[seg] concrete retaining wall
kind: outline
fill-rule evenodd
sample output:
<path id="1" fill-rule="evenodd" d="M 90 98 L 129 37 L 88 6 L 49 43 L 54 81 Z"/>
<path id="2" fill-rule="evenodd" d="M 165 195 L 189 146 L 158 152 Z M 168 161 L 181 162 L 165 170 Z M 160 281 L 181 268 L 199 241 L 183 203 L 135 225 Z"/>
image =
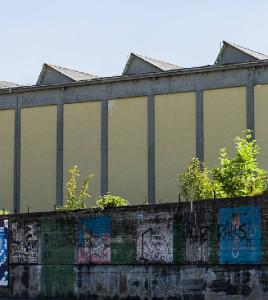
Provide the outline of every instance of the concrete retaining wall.
<path id="1" fill-rule="evenodd" d="M 0 297 L 43 298 L 94 299 L 201 299 L 230 299 L 266 299 L 268 295 L 268 203 L 266 197 L 237 199 L 209 200 L 200 202 L 151 205 L 109 209 L 103 211 L 87 210 L 72 212 L 54 212 L 11 215 L 0 220 Z"/>

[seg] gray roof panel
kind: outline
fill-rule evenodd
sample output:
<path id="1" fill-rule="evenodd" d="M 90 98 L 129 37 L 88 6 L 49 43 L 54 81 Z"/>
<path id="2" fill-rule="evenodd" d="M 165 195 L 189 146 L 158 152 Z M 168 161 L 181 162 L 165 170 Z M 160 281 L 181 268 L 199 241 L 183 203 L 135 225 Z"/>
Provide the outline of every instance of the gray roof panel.
<path id="1" fill-rule="evenodd" d="M 0 81 L 0 89 L 8 88 L 19 87 L 20 85 L 15 83 L 4 81 Z"/>
<path id="2" fill-rule="evenodd" d="M 90 80 L 98 77 L 98 76 L 83 72 L 63 67 L 50 64 L 44 63 L 41 71 L 37 81 L 37 85 L 48 84 L 46 83 L 47 79 L 46 76 L 50 77 L 49 83 L 53 82 L 54 78 L 51 78 L 51 77 L 48 73 L 49 70 L 54 70 L 54 74 L 55 72 L 60 75 L 58 79 L 61 78 L 61 80 L 64 79 L 64 81 L 69 80 L 69 81 L 73 81 Z M 58 84 L 58 81 L 54 82 Z"/>
<path id="3" fill-rule="evenodd" d="M 268 56 L 266 55 L 252 50 L 229 42 L 223 41 L 224 44 L 227 44 L 247 54 L 259 60 L 263 60 L 268 59 Z"/>
<path id="4" fill-rule="evenodd" d="M 83 80 L 89 80 L 95 78 L 99 77 L 98 76 L 86 73 L 71 69 L 66 68 L 59 66 L 48 64 L 46 64 L 57 71 L 70 78 L 76 81 Z"/>
<path id="5" fill-rule="evenodd" d="M 155 59 L 137 54 L 133 53 L 131 53 L 128 59 L 124 69 L 122 75 L 128 75 L 132 74 L 130 69 L 132 69 L 134 64 L 137 63 L 137 59 L 140 63 L 140 64 L 135 71 L 135 74 L 141 74 L 145 72 L 147 73 L 161 71 L 168 71 L 177 69 L 181 69 L 183 67 L 177 66 L 177 65 L 165 62 Z"/>
<path id="6" fill-rule="evenodd" d="M 251 61 L 256 61 L 267 60 L 268 56 L 266 55 L 252 50 L 230 42 L 223 41 L 223 44 L 219 53 L 215 61 L 215 64 L 222 64 L 239 63 Z"/>

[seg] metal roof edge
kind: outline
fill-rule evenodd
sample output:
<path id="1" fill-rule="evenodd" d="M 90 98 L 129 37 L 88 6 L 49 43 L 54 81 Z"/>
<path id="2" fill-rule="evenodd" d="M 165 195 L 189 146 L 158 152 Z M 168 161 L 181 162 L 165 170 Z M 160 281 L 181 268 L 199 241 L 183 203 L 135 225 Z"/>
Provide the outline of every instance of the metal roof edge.
<path id="1" fill-rule="evenodd" d="M 164 71 L 133 75 L 126 75 L 107 77 L 100 77 L 88 80 L 84 80 L 76 81 L 68 83 L 60 84 L 40 85 L 24 86 L 14 87 L 12 88 L 0 89 L 0 94 L 6 94 L 24 92 L 40 90 L 65 88 L 79 86 L 93 85 L 96 84 L 111 83 L 123 81 L 141 80 L 145 79 L 167 77 L 172 76 L 176 76 L 209 72 L 220 71 L 232 70 L 237 69 L 243 69 L 251 67 L 259 67 L 268 66 L 268 59 L 266 60 L 257 61 L 251 62 L 246 62 L 234 64 L 216 65 L 211 65 L 198 67 L 186 68 Z"/>

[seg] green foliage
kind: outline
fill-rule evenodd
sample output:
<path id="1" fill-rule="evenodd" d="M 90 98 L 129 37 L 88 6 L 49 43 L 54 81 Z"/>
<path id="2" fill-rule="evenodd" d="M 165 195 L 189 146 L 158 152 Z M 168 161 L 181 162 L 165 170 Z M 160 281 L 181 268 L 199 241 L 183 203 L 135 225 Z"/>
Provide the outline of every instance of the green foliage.
<path id="1" fill-rule="evenodd" d="M 251 132 L 248 130 L 244 139 L 240 137 L 235 137 L 236 153 L 231 159 L 229 157 L 226 149 L 221 149 L 220 154 L 220 166 L 213 168 L 211 172 L 214 179 L 221 183 L 221 188 L 227 197 L 231 197 L 246 196 L 259 193 L 261 194 L 267 190 L 267 172 L 263 169 L 259 167 L 257 160 L 257 156 L 260 150 L 252 136 Z"/>
<path id="2" fill-rule="evenodd" d="M 206 166 L 197 159 L 198 158 L 193 158 L 190 162 L 189 166 L 186 172 L 178 175 L 178 184 L 180 193 L 182 194 L 187 201 L 192 200 L 199 200 L 213 198 L 214 192 L 219 190 L 219 182 L 215 181 L 209 177 L 209 172 Z M 225 196 L 221 193 L 220 194 L 221 196 Z"/>
<path id="3" fill-rule="evenodd" d="M 7 210 L 5 209 L 4 209 L 2 210 L 0 210 L 0 215 L 7 215 L 11 213 Z"/>
<path id="4" fill-rule="evenodd" d="M 251 130 L 247 130 L 245 138 L 237 137 L 235 139 L 235 146 L 236 152 L 232 158 L 230 158 L 226 149 L 221 149 L 219 158 L 221 166 L 215 167 L 210 170 L 196 158 L 192 159 L 186 172 L 178 175 L 179 192 L 188 200 L 198 200 L 212 198 L 215 196 L 218 198 L 246 196 L 262 194 L 268 192 L 268 187 L 267 172 L 263 169 L 259 167 L 257 160 L 257 156 L 260 150 L 252 136 Z"/>
<path id="5" fill-rule="evenodd" d="M 117 195 L 112 195 L 109 193 L 108 193 L 103 196 L 98 198 L 97 202 L 96 200 L 97 208 L 103 209 L 111 207 L 126 206 L 129 204 L 127 200 Z"/>
<path id="6" fill-rule="evenodd" d="M 80 188 L 79 188 L 78 184 L 77 179 L 80 175 L 80 172 L 76 164 L 69 169 L 70 177 L 69 181 L 66 184 L 66 203 L 62 206 L 57 208 L 60 210 L 69 210 L 82 209 L 86 208 L 86 199 L 91 198 L 91 195 L 88 194 L 88 190 L 91 182 L 94 175 L 92 174 L 88 175 L 84 180 Z"/>

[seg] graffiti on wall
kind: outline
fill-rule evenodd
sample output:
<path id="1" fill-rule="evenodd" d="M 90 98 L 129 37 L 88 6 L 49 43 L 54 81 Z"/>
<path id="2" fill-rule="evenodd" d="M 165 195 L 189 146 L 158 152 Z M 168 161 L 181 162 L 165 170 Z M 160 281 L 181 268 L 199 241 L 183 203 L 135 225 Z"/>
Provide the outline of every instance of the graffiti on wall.
<path id="1" fill-rule="evenodd" d="M 207 261 L 208 257 L 208 241 L 209 227 L 206 223 L 204 218 L 202 218 L 201 212 L 192 212 L 184 216 L 185 227 L 186 245 L 186 251 L 185 255 L 186 261 L 195 262 L 203 261 Z"/>
<path id="2" fill-rule="evenodd" d="M 173 259 L 173 240 L 172 223 L 171 219 L 168 218 L 160 222 L 150 222 L 138 225 L 137 232 L 138 235 L 137 240 L 137 257 L 138 261 L 145 262 L 154 262 L 171 263 Z"/>
<path id="3" fill-rule="evenodd" d="M 11 225 L 12 231 L 11 254 L 11 263 L 25 263 L 34 264 L 38 262 L 38 248 L 37 227 L 37 223 L 32 223 L 16 222 Z"/>
<path id="4" fill-rule="evenodd" d="M 111 262 L 111 216 L 100 216 L 98 217 L 92 217 L 80 218 L 78 226 L 78 263 L 97 263 L 95 264 L 103 263 L 107 263 Z"/>
<path id="5" fill-rule="evenodd" d="M 219 227 L 220 247 L 220 263 L 237 264 L 260 263 L 261 259 L 261 235 L 260 212 L 260 208 L 255 206 L 251 207 L 248 206 L 229 208 L 220 208 L 220 223 Z"/>
<path id="6" fill-rule="evenodd" d="M 8 220 L 4 219 L 6 220 L 0 220 L 0 286 L 8 286 Z"/>

